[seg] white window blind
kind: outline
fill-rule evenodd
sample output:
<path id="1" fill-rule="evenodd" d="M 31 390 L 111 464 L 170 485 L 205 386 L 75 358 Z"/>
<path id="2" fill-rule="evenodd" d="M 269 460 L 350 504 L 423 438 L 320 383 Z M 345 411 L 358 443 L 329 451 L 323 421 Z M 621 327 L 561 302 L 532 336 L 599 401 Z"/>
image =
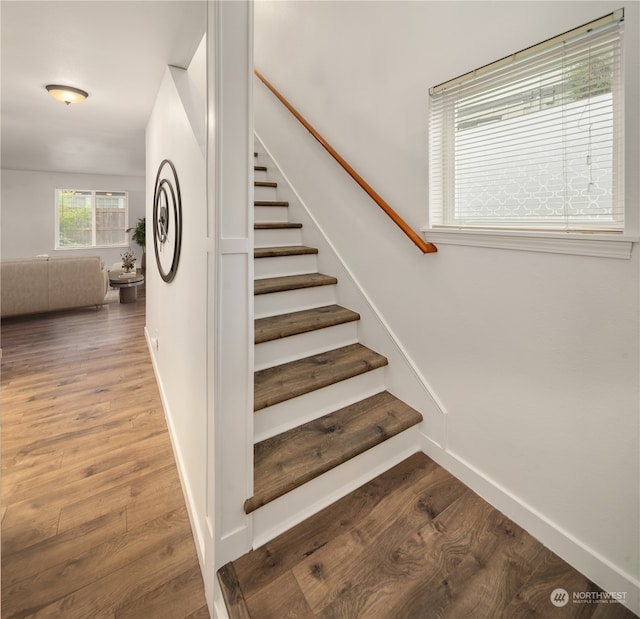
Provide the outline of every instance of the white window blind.
<path id="1" fill-rule="evenodd" d="M 438 86 L 430 89 L 430 223 L 432 227 L 603 232 L 624 231 L 623 173 L 622 46 L 622 10 L 609 16 Z"/>

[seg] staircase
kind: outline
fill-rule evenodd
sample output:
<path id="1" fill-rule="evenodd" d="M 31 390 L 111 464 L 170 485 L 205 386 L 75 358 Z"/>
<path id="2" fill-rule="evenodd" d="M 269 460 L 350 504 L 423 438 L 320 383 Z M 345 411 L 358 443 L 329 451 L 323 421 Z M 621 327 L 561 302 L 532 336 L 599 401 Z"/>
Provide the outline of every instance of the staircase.
<path id="1" fill-rule="evenodd" d="M 268 178 L 268 170 L 256 154 L 255 177 L 255 271 L 254 493 L 244 504 L 245 513 L 253 513 L 258 545 L 368 480 L 399 461 L 392 441 L 422 421 L 422 415 L 385 389 L 386 358 L 358 341 L 359 314 L 336 303 L 338 282 L 335 277 L 318 272 L 318 249 L 304 245 L 302 224 L 289 221 L 289 203 L 278 198 L 278 185 Z M 289 521 L 288 525 L 276 522 L 285 515 Z"/>

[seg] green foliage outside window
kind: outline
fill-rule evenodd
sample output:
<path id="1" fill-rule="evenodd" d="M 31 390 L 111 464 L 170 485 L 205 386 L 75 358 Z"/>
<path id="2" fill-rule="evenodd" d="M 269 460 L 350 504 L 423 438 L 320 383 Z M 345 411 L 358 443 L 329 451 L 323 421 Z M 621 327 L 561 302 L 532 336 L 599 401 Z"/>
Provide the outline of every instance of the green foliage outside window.
<path id="1" fill-rule="evenodd" d="M 67 247 L 80 247 L 92 244 L 92 207 L 89 199 L 90 195 L 77 192 L 70 190 L 60 190 L 59 195 L 58 215 L 59 229 L 59 245 Z"/>

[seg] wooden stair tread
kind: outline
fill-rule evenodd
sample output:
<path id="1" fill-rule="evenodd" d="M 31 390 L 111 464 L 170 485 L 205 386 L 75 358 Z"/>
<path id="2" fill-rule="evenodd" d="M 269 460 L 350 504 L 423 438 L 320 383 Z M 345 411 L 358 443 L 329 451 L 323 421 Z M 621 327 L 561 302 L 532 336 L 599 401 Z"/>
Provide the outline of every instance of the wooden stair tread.
<path id="1" fill-rule="evenodd" d="M 408 405 L 385 391 L 258 443 L 254 447 L 254 496 L 245 502 L 245 512 L 248 513 L 294 489 L 422 421 L 422 415 Z"/>
<path id="2" fill-rule="evenodd" d="M 359 314 L 348 309 L 334 304 L 327 306 L 262 318 L 255 320 L 254 340 L 257 344 L 333 326 L 359 320 Z"/>
<path id="3" fill-rule="evenodd" d="M 276 182 L 268 181 L 254 181 L 254 186 L 257 187 L 265 187 L 274 188 L 278 187 Z"/>
<path id="4" fill-rule="evenodd" d="M 270 247 L 254 248 L 254 258 L 258 259 L 263 258 L 278 257 L 300 255 L 317 254 L 319 249 L 296 244 L 295 246 L 284 246 Z"/>
<path id="5" fill-rule="evenodd" d="M 259 207 L 267 207 L 280 206 L 289 207 L 289 201 L 270 200 L 254 200 L 254 206 Z"/>
<path id="6" fill-rule="evenodd" d="M 254 411 L 262 409 L 350 378 L 387 365 L 388 361 L 385 357 L 366 347 L 357 343 L 258 371 L 254 373 Z"/>
<path id="7" fill-rule="evenodd" d="M 265 294 L 276 292 L 281 292 L 320 286 L 337 284 L 337 278 L 318 273 L 294 275 L 260 279 L 254 281 L 254 295 Z"/>
<path id="8" fill-rule="evenodd" d="M 266 172 L 267 171 L 267 167 L 263 165 L 254 165 L 254 171 Z"/>
<path id="9" fill-rule="evenodd" d="M 299 229 L 303 227 L 302 223 L 286 222 L 264 222 L 260 223 L 254 223 L 254 230 L 281 229 Z"/>

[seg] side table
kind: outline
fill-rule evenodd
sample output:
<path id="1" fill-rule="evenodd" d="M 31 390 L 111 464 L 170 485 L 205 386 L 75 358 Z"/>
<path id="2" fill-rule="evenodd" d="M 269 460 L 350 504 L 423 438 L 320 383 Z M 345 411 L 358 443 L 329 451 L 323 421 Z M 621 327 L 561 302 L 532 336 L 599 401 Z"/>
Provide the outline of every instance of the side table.
<path id="1" fill-rule="evenodd" d="M 137 297 L 137 287 L 144 282 L 144 276 L 139 274 L 129 277 L 124 277 L 122 273 L 118 274 L 115 273 L 109 277 L 109 282 L 111 287 L 119 289 L 119 297 L 120 303 L 131 303 L 136 301 Z"/>

